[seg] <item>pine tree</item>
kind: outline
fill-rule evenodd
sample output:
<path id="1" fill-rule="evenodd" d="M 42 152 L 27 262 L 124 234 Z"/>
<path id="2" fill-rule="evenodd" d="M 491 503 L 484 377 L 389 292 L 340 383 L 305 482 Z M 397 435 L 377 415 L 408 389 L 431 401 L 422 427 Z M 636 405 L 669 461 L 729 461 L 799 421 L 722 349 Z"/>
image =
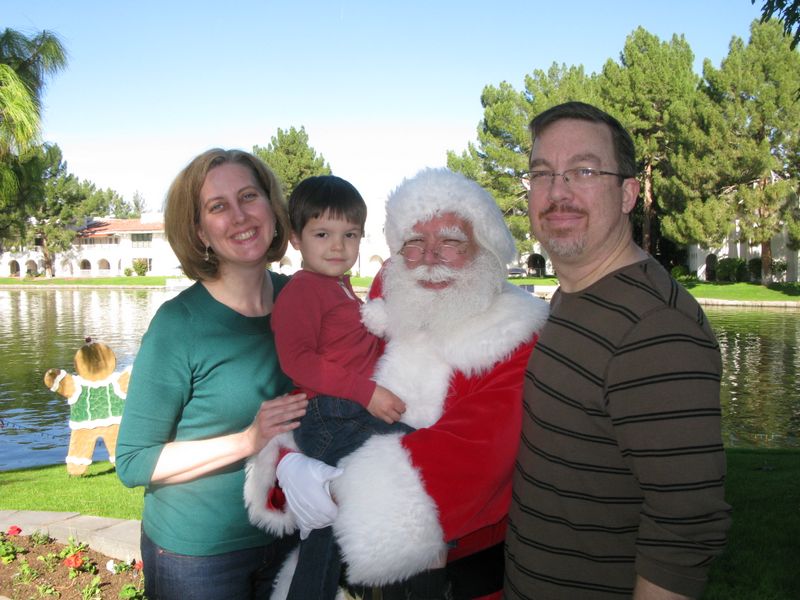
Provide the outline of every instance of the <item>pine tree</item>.
<path id="1" fill-rule="evenodd" d="M 504 81 L 498 86 L 485 86 L 481 96 L 484 115 L 478 127 L 478 143 L 470 145 L 460 156 L 449 150 L 447 161 L 448 167 L 476 181 L 491 192 L 502 212 L 521 253 L 531 252 L 531 243 L 525 190 L 521 178 L 527 173 L 531 142 L 528 126 L 532 118 L 541 111 L 567 100 L 597 101 L 597 92 L 593 77 L 586 76 L 582 67 L 569 67 L 553 64 L 547 72 L 536 70 L 525 78 L 525 89 L 521 93 Z"/>
<path id="2" fill-rule="evenodd" d="M 800 103 L 795 96 L 800 86 L 800 54 L 790 48 L 790 41 L 778 23 L 753 21 L 748 45 L 735 36 L 719 69 L 714 68 L 709 61 L 705 61 L 704 72 L 707 93 L 720 107 L 724 122 L 719 150 L 720 194 L 735 208 L 740 240 L 761 247 L 762 281 L 771 282 L 771 239 L 793 220 L 797 205 L 797 192 L 800 176 Z"/>
<path id="3" fill-rule="evenodd" d="M 694 54 L 683 36 L 674 35 L 669 42 L 663 42 L 656 36 L 639 27 L 627 37 L 619 63 L 609 60 L 604 66 L 600 83 L 604 104 L 626 127 L 634 139 L 641 171 L 640 178 L 642 186 L 641 229 L 641 247 L 654 255 L 660 246 L 655 226 L 663 211 L 658 201 L 660 178 L 670 159 L 670 150 L 676 143 L 676 133 L 673 123 L 690 112 L 700 79 L 693 71 Z"/>
<path id="4" fill-rule="evenodd" d="M 320 175 L 331 175 L 331 168 L 322 155 L 318 156 L 316 152 L 309 144 L 309 138 L 303 126 L 298 130 L 292 127 L 285 131 L 279 128 L 276 135 L 272 137 L 269 145 L 265 148 L 257 145 L 253 147 L 253 153 L 264 161 L 274 172 L 281 184 L 284 194 L 287 198 L 296 185 L 308 177 Z"/>

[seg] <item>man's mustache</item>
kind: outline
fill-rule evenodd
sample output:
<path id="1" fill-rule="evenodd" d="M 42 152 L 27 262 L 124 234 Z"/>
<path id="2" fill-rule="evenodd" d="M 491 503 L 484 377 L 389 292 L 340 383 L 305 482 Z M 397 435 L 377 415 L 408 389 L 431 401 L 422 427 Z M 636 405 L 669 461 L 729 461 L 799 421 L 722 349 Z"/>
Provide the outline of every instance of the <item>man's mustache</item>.
<path id="1" fill-rule="evenodd" d="M 570 214 L 574 214 L 583 216 L 587 214 L 585 210 L 579 207 L 562 204 L 551 204 L 547 209 L 540 211 L 539 215 L 542 217 L 555 213 Z"/>

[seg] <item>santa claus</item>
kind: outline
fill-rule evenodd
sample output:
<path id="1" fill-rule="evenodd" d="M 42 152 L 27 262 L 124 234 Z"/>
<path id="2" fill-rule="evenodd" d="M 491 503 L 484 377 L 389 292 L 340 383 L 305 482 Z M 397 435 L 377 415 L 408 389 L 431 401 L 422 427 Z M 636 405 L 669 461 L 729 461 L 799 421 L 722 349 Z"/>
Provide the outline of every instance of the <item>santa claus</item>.
<path id="1" fill-rule="evenodd" d="M 345 565 L 348 584 L 359 595 L 369 599 L 377 587 L 385 599 L 396 591 L 404 596 L 421 582 L 429 590 L 431 582 L 442 581 L 442 597 L 475 598 L 496 592 L 502 588 L 502 546 L 521 421 L 521 390 L 528 357 L 548 313 L 547 304 L 506 281 L 506 266 L 516 255 L 515 243 L 493 198 L 475 182 L 445 169 L 428 169 L 403 182 L 387 200 L 385 232 L 392 255 L 373 286 L 362 313 L 365 326 L 388 341 L 373 378 L 402 398 L 408 406 L 402 420 L 417 430 L 406 434 L 377 435 L 339 462 L 341 473 L 316 460 L 292 454 L 291 467 L 283 469 L 287 449 L 295 448 L 290 434 L 275 440 L 248 463 L 245 497 L 252 522 L 277 535 L 332 523 Z M 275 476 L 279 458 L 278 480 L 286 495 L 279 492 Z"/>

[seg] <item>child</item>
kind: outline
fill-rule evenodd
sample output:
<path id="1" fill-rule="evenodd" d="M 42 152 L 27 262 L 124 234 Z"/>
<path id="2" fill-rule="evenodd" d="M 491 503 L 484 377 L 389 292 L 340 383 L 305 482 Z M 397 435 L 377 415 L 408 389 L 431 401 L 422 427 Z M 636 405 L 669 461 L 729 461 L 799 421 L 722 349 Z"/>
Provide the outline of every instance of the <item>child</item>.
<path id="1" fill-rule="evenodd" d="M 361 300 L 354 294 L 347 273 L 356 261 L 366 218 L 366 205 L 360 194 L 349 182 L 334 176 L 316 176 L 302 181 L 291 194 L 288 203 L 291 228 L 290 242 L 303 256 L 302 269 L 295 274 L 278 297 L 272 313 L 272 326 L 281 368 L 309 398 L 308 410 L 294 434 L 295 442 L 303 453 L 332 465 L 361 445 L 371 434 L 412 431 L 410 427 L 398 421 L 406 409 L 402 400 L 370 379 L 377 361 L 383 350 L 383 342 L 361 325 Z M 333 539 L 332 527 L 313 531 L 301 545 L 298 564 L 288 598 L 334 598 L 338 585 L 340 561 Z"/>

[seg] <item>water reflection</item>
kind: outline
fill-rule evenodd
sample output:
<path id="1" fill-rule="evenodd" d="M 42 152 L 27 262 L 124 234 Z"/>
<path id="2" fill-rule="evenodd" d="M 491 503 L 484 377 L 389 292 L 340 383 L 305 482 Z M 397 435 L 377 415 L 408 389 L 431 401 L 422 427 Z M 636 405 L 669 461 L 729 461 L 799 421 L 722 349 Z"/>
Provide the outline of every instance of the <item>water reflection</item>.
<path id="1" fill-rule="evenodd" d="M 0 470 L 48 464 L 63 463 L 69 440 L 69 409 L 66 400 L 46 389 L 41 379 L 48 368 L 55 367 L 74 372 L 73 357 L 87 335 L 104 342 L 115 351 L 120 369 L 133 363 L 141 338 L 158 306 L 178 292 L 173 290 L 113 289 L 0 290 L 0 453 Z M 800 447 L 800 354 L 797 347 L 800 334 L 800 311 L 781 309 L 708 308 L 706 312 L 717 333 L 722 352 L 724 371 L 722 386 L 723 432 L 726 446 L 754 447 Z M 108 455 L 98 452 L 96 458 L 103 459 Z"/>
<path id="2" fill-rule="evenodd" d="M 724 443 L 729 446 L 800 447 L 800 356 L 798 352 L 798 341 L 800 333 L 800 313 L 794 310 L 780 309 L 730 309 L 708 308 L 706 312 L 717 334 L 723 358 L 722 406 Z"/>

